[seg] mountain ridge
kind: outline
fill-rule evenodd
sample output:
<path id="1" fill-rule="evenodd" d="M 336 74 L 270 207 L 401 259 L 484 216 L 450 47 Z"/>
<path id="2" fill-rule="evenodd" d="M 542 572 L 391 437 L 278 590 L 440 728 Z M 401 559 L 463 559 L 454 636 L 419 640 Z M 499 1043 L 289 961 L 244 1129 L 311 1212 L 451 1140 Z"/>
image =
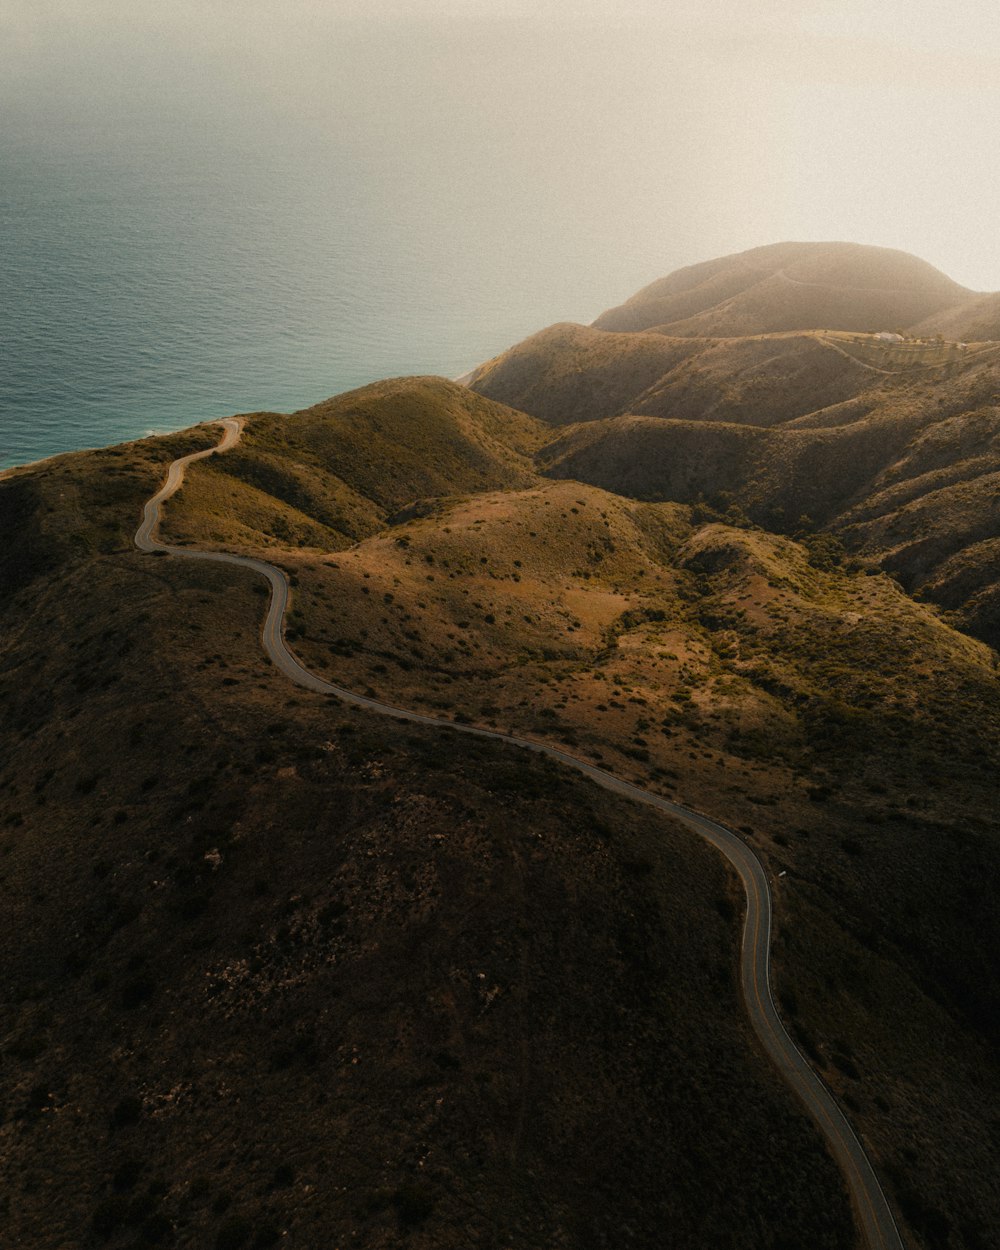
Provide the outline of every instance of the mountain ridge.
<path id="1" fill-rule="evenodd" d="M 972 326 L 990 331 L 998 297 L 967 294 L 967 300 L 946 306 L 901 341 L 823 326 L 745 334 L 723 325 L 724 337 L 678 334 L 678 326 L 612 330 L 563 324 L 542 331 L 476 370 L 468 381 L 471 388 L 562 428 L 536 457 L 546 475 L 580 477 L 611 491 L 690 503 L 722 493 L 745 510 L 756 522 L 788 532 L 803 516 L 954 614 L 954 619 L 994 646 L 1000 641 L 1000 578 L 989 543 L 998 532 L 994 502 L 1000 464 L 1000 418 L 995 379 L 1000 343 L 946 340 L 936 326 L 964 333 Z M 768 280 L 792 255 L 800 273 L 820 278 L 833 262 L 858 264 L 866 249 L 782 244 L 681 271 L 633 296 L 638 308 L 676 288 L 686 297 L 733 270 Z M 886 253 L 889 270 L 918 274 L 942 300 L 960 287 L 904 253 Z M 975 587 L 964 600 L 956 587 Z"/>

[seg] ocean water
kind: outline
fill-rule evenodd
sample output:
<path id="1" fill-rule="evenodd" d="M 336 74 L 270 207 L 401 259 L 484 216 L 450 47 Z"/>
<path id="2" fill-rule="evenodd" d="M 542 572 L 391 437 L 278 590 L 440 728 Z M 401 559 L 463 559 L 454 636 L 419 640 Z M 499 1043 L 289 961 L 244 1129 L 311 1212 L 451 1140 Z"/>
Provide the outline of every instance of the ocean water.
<path id="1" fill-rule="evenodd" d="M 451 15 L 389 21 L 354 4 L 198 4 L 184 0 L 154 6 L 105 3 L 41 5 L 19 0 L 0 14 L 0 467 L 244 411 L 291 411 L 378 378 L 416 373 L 454 376 L 558 319 L 585 322 L 678 265 L 761 240 L 720 238 L 696 156 L 703 143 L 689 80 L 640 29 L 615 32 L 571 23 L 495 20 L 482 5 L 478 16 Z"/>
<path id="2" fill-rule="evenodd" d="M 502 203 L 463 193 L 453 164 L 439 173 L 431 166 L 408 166 L 390 151 L 365 159 L 349 147 L 296 141 L 295 131 L 223 140 L 216 132 L 203 139 L 194 126 L 178 140 L 157 133 L 130 135 L 128 143 L 88 131 L 85 142 L 24 136 L 0 144 L 0 467 L 185 426 L 240 411 L 291 411 L 378 378 L 418 372 L 456 376 L 552 320 L 590 320 L 649 274 L 628 257 L 612 258 L 553 223 L 524 240 L 525 201 L 511 221 Z"/>

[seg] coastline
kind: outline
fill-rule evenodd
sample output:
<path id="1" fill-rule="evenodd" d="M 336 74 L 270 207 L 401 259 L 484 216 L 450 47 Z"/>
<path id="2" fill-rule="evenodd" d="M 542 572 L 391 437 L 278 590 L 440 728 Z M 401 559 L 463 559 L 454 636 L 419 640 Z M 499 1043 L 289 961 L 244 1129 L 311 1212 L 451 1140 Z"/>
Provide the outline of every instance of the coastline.
<path id="1" fill-rule="evenodd" d="M 29 461 L 0 468 L 0 482 L 20 472 L 32 469 L 64 456 L 104 450 L 109 447 L 130 445 L 151 439 L 169 437 L 189 429 L 218 424 L 218 418 L 209 418 L 174 430 L 153 432 L 134 439 L 61 451 Z M 482 368 L 482 362 L 459 376 L 448 379 L 457 385 L 468 387 Z"/>
<path id="2" fill-rule="evenodd" d="M 64 457 L 103 451 L 113 447 L 131 446 L 153 439 L 172 437 L 189 429 L 218 424 L 216 420 L 208 419 L 171 431 L 159 431 L 150 433 L 137 438 L 56 452 L 24 463 L 0 468 L 0 482 L 24 471 L 36 469 L 40 466 Z"/>

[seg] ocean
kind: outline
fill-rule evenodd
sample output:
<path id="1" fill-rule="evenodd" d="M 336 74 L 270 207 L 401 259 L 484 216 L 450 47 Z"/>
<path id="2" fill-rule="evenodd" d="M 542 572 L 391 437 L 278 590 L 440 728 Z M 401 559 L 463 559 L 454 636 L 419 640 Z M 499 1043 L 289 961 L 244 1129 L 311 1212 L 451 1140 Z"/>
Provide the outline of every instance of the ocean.
<path id="1" fill-rule="evenodd" d="M 127 145 L 88 130 L 87 141 L 0 141 L 0 468 L 50 455 L 176 429 L 237 411 L 291 411 L 379 378 L 419 372 L 453 377 L 554 320 L 589 320 L 628 292 L 641 272 L 633 258 L 590 254 L 585 233 L 540 228 L 531 239 L 515 238 L 501 202 L 488 212 L 457 185 L 454 171 L 394 164 L 391 151 L 366 158 L 350 147 L 297 141 L 294 133 L 202 139 L 193 126 L 180 136 L 130 134 Z"/>

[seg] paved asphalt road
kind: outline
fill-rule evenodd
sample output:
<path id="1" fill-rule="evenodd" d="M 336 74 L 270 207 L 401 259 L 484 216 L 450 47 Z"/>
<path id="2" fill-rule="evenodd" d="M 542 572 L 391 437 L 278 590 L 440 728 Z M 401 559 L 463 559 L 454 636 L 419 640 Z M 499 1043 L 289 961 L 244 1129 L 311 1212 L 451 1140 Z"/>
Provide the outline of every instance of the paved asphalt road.
<path id="1" fill-rule="evenodd" d="M 903 1244 L 884 1193 L 862 1145 L 835 1100 L 792 1041 L 778 1016 L 770 986 L 771 895 L 767 874 L 758 857 L 740 836 L 719 823 L 619 778 L 551 745 L 488 729 L 456 723 L 398 707 L 338 687 L 308 671 L 289 650 L 283 635 L 283 621 L 289 598 L 289 583 L 283 571 L 265 562 L 250 557 L 167 546 L 154 537 L 163 504 L 182 486 L 186 466 L 195 461 L 231 448 L 239 441 L 243 423 L 235 417 L 218 422 L 226 431 L 217 446 L 181 458 L 171 465 L 165 484 L 145 506 L 143 521 L 134 542 L 144 552 L 162 551 L 176 556 L 246 567 L 268 579 L 272 593 L 262 633 L 263 646 L 275 665 L 295 684 L 367 710 L 411 722 L 493 740 L 546 756 L 579 772 L 607 790 L 665 813 L 715 846 L 732 863 L 744 886 L 747 902 L 741 945 L 741 984 L 750 1021 L 766 1052 L 814 1119 L 842 1170 L 868 1250 L 903 1250 Z"/>

